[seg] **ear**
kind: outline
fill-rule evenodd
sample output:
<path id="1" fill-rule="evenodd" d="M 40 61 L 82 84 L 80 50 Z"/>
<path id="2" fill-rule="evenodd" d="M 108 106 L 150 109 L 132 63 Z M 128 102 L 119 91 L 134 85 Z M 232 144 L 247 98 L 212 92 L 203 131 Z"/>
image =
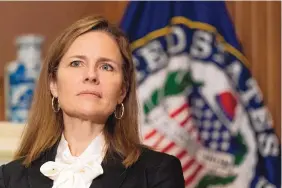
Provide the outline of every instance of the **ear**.
<path id="1" fill-rule="evenodd" d="M 125 85 L 123 84 L 122 88 L 121 89 L 120 95 L 118 100 L 118 104 L 121 104 L 123 101 L 127 93 L 127 90 Z"/>
<path id="2" fill-rule="evenodd" d="M 52 80 L 49 85 L 50 89 L 51 92 L 54 97 L 57 98 L 58 96 L 58 92 L 57 85 L 56 81 Z"/>

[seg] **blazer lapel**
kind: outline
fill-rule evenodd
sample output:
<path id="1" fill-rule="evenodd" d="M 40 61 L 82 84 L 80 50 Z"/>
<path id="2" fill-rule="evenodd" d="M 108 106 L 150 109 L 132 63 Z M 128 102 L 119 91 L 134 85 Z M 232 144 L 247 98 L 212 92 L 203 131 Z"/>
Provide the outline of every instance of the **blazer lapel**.
<path id="1" fill-rule="evenodd" d="M 28 181 L 31 188 L 38 188 L 36 187 L 45 188 L 51 188 L 53 185 L 53 180 L 45 176 L 40 172 L 40 168 L 45 162 L 50 161 L 54 161 L 55 159 L 56 154 L 58 145 L 59 142 L 57 142 L 51 149 L 45 152 L 36 160 L 28 167 Z"/>
<path id="2" fill-rule="evenodd" d="M 102 162 L 102 165 L 104 172 L 102 175 L 93 180 L 92 184 L 91 184 L 90 188 L 120 188 L 125 179 L 127 175 L 127 169 L 123 166 L 122 162 L 122 158 L 116 154 L 112 156 L 114 157 L 108 157 L 107 160 Z"/>

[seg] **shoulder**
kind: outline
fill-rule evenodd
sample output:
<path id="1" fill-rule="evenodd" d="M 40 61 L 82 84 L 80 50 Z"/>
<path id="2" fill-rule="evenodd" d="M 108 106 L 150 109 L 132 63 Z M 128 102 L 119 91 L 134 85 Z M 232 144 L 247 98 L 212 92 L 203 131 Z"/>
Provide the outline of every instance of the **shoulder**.
<path id="1" fill-rule="evenodd" d="M 17 159 L 19 160 L 15 160 L 1 166 L 0 167 L 0 188 L 4 187 L 4 182 L 8 182 L 12 176 L 15 177 L 21 176 L 24 171 L 25 167 L 22 163 L 23 161 L 23 159 Z"/>
<path id="2" fill-rule="evenodd" d="M 146 182 L 148 182 L 148 187 L 154 187 L 158 188 L 160 187 L 164 188 L 169 187 L 180 188 L 184 188 L 184 179 L 181 164 L 179 160 L 179 159 L 174 156 L 168 154 L 155 151 L 150 149 L 144 148 L 137 162 L 132 166 L 132 170 L 133 174 L 136 173 L 145 172 L 146 176 Z"/>
<path id="3" fill-rule="evenodd" d="M 163 165 L 165 165 L 171 163 L 175 165 L 180 165 L 180 163 L 179 159 L 174 156 L 164 153 L 159 152 L 148 148 L 143 148 L 140 156 L 138 161 L 136 162 L 143 166 L 147 168 L 157 168 Z"/>
<path id="4" fill-rule="evenodd" d="M 23 164 L 24 158 L 20 158 L 20 159 L 13 160 L 8 163 L 5 164 L 5 167 L 10 168 L 18 167 L 23 166 L 21 167 L 25 166 Z"/>
<path id="5" fill-rule="evenodd" d="M 6 176 L 6 174 L 15 173 L 15 171 L 18 171 L 25 168 L 25 166 L 21 163 L 23 163 L 23 159 L 16 159 L 18 160 L 14 160 L 8 163 L 1 166 L 2 173 L 3 172 Z"/>

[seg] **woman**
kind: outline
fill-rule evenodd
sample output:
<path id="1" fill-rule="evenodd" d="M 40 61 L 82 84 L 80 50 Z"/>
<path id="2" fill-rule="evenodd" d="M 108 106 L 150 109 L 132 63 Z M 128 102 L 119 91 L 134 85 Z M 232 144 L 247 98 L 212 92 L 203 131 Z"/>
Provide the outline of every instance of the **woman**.
<path id="1" fill-rule="evenodd" d="M 184 188 L 184 182 L 181 165 L 178 159 L 172 156 L 151 150 L 140 144 L 138 129 L 138 115 L 134 66 L 131 55 L 129 44 L 124 35 L 118 28 L 110 24 L 104 19 L 100 17 L 88 17 L 78 21 L 64 31 L 52 44 L 42 68 L 29 117 L 28 123 L 14 161 L 2 166 L 0 170 L 0 188 L 51 188 L 103 188 L 151 188 Z"/>

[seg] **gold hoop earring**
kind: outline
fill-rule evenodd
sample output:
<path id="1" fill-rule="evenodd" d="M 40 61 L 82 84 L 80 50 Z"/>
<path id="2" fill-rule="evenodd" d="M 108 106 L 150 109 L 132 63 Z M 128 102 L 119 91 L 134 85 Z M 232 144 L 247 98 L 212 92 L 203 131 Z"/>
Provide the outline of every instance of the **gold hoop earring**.
<path id="1" fill-rule="evenodd" d="M 122 118 L 124 114 L 124 107 L 123 103 L 119 104 L 121 105 L 121 113 L 120 117 L 117 117 L 117 112 L 116 114 L 117 110 L 115 110 L 114 114 L 116 119 L 122 119 Z"/>
<path id="2" fill-rule="evenodd" d="M 57 105 L 57 108 L 55 108 L 55 98 L 53 95 L 52 100 L 52 108 L 55 113 L 59 112 L 60 110 L 60 106 L 58 101 Z"/>

